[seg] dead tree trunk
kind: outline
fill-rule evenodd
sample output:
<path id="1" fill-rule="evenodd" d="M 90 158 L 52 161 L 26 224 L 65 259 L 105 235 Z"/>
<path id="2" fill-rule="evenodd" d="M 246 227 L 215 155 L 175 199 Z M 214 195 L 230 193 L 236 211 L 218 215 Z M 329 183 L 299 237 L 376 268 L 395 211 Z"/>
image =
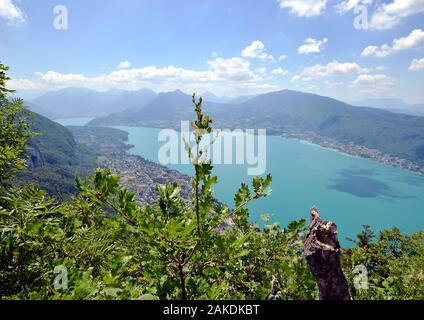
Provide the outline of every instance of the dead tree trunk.
<path id="1" fill-rule="evenodd" d="M 350 296 L 346 279 L 341 268 L 340 259 L 340 246 L 337 237 L 336 224 L 331 221 L 322 221 L 316 208 L 311 208 L 311 217 L 309 233 L 306 239 L 305 246 L 305 256 L 310 269 L 317 282 L 319 290 L 319 300 L 350 300 Z"/>

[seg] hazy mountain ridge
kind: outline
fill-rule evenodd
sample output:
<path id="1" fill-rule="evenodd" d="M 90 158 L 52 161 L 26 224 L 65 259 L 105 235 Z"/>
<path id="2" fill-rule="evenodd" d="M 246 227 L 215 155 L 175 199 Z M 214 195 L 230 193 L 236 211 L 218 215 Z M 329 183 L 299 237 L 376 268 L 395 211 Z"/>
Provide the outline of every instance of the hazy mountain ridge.
<path id="1" fill-rule="evenodd" d="M 400 99 L 394 98 L 387 98 L 385 99 L 368 99 L 357 101 L 350 103 L 353 105 L 362 107 L 363 106 L 367 106 L 369 107 L 383 109 L 397 113 L 412 114 L 410 115 L 424 116 L 424 104 L 411 104 L 407 103 Z"/>
<path id="2" fill-rule="evenodd" d="M 181 120 L 188 120 L 192 118 L 193 109 L 192 104 L 192 97 L 179 90 L 174 90 L 176 91 L 159 93 L 155 99 L 141 108 L 136 108 L 115 113 L 108 116 L 94 119 L 87 125 L 98 125 L 102 126 L 107 125 L 129 125 L 133 126 L 142 125 L 167 125 L 171 123 L 175 126 L 179 124 Z M 205 101 L 204 104 L 205 110 L 210 113 L 214 113 L 223 108 L 230 108 L 232 105 Z"/>
<path id="3" fill-rule="evenodd" d="M 93 90 L 85 88 L 66 88 L 61 90 L 49 92 L 35 99 L 29 101 L 29 105 L 33 111 L 54 119 L 60 118 L 83 117 L 98 117 L 107 115 L 113 112 L 117 112 L 136 107 L 141 107 L 145 104 L 151 101 L 156 97 L 156 93 L 148 89 L 141 89 L 137 91 L 127 91 L 115 89 L 103 92 Z"/>
<path id="4" fill-rule="evenodd" d="M 232 100 L 233 98 L 225 96 L 218 96 L 212 92 L 208 91 L 201 93 L 202 98 L 206 101 L 217 103 L 226 103 Z"/>

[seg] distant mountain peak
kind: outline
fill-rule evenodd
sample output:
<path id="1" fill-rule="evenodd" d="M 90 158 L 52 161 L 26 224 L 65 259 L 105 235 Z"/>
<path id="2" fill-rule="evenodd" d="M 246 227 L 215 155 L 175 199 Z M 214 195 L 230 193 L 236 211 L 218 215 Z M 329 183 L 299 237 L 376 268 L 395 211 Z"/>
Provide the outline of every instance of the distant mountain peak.
<path id="1" fill-rule="evenodd" d="M 176 90 L 164 92 L 160 92 L 159 94 L 160 98 L 162 96 L 172 96 L 176 97 L 177 96 L 184 97 L 188 97 L 190 96 L 179 89 Z"/>

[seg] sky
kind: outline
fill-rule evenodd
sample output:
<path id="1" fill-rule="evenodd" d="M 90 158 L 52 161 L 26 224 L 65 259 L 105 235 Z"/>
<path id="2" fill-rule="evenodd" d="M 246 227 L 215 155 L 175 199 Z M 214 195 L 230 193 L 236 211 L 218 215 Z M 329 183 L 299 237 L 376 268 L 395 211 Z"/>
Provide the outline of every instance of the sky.
<path id="1" fill-rule="evenodd" d="M 69 87 L 81 86 L 103 91 L 114 88 L 136 90 L 146 87 L 159 92 L 180 89 L 186 93 L 211 91 L 219 96 L 235 96 L 256 94 L 285 89 L 317 93 L 345 101 L 355 101 L 371 98 L 400 98 L 409 103 L 424 103 L 424 0 L 153 0 L 94 0 L 90 1 L 64 0 L 0 0 L 0 62 L 10 67 L 8 85 L 24 97 L 34 97 L 48 91 Z"/>

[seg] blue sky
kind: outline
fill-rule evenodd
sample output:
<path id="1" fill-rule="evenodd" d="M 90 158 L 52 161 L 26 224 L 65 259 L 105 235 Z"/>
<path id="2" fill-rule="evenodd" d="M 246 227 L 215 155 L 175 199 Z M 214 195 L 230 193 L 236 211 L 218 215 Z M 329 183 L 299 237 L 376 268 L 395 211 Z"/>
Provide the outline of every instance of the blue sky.
<path id="1" fill-rule="evenodd" d="M 87 1 L 65 0 L 0 0 L 0 61 L 11 67 L 10 76 L 14 79 L 8 84 L 25 97 L 35 96 L 43 92 L 70 86 L 83 86 L 99 90 L 117 88 L 133 90 L 145 87 L 158 91 L 181 89 L 187 93 L 211 91 L 218 95 L 238 96 L 289 88 L 331 96 L 343 100 L 352 101 L 373 97 L 398 97 L 413 103 L 423 103 L 424 65 L 424 0 L 177 0 L 99 0 Z M 68 17 L 59 26 L 66 29 L 56 29 L 60 17 Z M 360 15 L 361 29 L 353 24 Z M 53 11 L 57 5 L 63 5 L 66 10 Z"/>

